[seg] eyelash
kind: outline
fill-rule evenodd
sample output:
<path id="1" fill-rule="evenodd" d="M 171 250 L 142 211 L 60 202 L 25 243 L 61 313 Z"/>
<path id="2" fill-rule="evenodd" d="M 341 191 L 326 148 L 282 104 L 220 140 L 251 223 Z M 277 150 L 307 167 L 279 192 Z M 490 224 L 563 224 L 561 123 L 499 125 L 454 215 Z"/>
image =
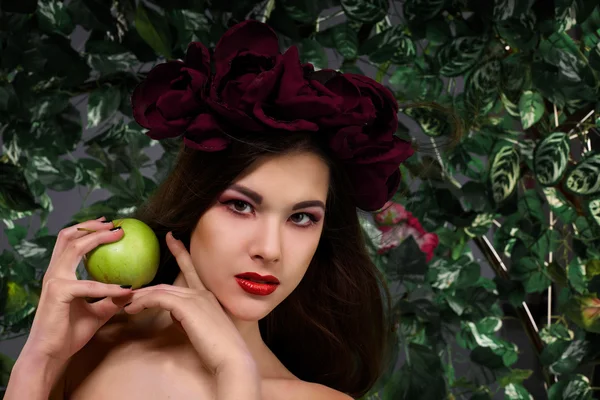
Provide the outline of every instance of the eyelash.
<path id="1" fill-rule="evenodd" d="M 294 224 L 300 228 L 308 228 L 316 224 L 319 220 L 313 214 L 304 212 L 302 213 L 298 213 L 293 215 L 305 215 L 309 218 L 310 222 L 306 225 L 302 225 Z M 245 201 L 241 200 L 228 200 L 230 201 L 222 202 L 222 204 L 227 205 L 229 205 L 235 203 L 241 203 L 250 207 L 252 207 L 252 205 Z M 237 215 L 245 215 L 248 213 L 244 213 L 237 211 L 231 207 L 227 207 L 227 209 Z"/>

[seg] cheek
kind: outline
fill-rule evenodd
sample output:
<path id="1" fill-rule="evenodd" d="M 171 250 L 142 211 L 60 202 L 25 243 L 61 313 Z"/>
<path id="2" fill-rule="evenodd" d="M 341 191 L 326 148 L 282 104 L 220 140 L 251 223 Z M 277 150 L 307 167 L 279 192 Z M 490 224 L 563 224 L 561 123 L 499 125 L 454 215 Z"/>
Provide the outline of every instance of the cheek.
<path id="1" fill-rule="evenodd" d="M 223 266 L 229 264 L 228 258 L 235 253 L 235 244 L 241 242 L 240 234 L 240 230 L 235 228 L 230 221 L 225 218 L 218 218 L 218 212 L 208 211 L 202 218 L 196 226 L 192 235 L 190 253 L 193 262 L 202 280 L 210 280 L 211 276 L 210 272 Z"/>
<path id="2" fill-rule="evenodd" d="M 288 247 L 288 253 L 284 256 L 288 260 L 294 260 L 293 268 L 291 268 L 290 274 L 297 278 L 298 282 L 302 279 L 309 265 L 313 258 L 319 243 L 320 236 L 314 235 L 306 235 L 306 237 L 300 238 L 296 235 L 288 241 L 292 245 Z"/>

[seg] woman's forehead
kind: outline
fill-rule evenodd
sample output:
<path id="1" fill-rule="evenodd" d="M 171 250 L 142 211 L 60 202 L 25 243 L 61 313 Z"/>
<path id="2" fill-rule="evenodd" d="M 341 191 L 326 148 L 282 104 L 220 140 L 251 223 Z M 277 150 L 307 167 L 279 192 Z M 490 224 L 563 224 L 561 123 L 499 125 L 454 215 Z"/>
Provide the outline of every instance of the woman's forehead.
<path id="1" fill-rule="evenodd" d="M 298 153 L 265 157 L 254 164 L 238 179 L 234 181 L 232 187 L 245 187 L 262 196 L 277 197 L 296 197 L 302 194 L 311 198 L 325 200 L 329 185 L 329 168 L 321 158 L 311 153 Z"/>

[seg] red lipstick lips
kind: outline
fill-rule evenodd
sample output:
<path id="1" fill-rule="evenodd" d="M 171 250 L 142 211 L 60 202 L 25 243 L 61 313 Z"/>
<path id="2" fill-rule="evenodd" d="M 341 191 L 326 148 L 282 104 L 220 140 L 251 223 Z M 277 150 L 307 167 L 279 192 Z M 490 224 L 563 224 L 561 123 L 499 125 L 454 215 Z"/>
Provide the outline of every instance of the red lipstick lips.
<path id="1" fill-rule="evenodd" d="M 236 275 L 236 280 L 242 289 L 250 294 L 266 296 L 274 292 L 279 284 L 279 280 L 275 277 L 270 275 L 264 276 L 251 272 L 248 272 Z"/>

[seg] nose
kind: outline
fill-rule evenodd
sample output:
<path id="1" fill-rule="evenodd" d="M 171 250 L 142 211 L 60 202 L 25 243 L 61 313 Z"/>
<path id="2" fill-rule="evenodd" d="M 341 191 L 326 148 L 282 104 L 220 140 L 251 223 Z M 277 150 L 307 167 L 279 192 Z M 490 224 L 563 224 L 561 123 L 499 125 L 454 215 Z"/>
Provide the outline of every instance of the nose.
<path id="1" fill-rule="evenodd" d="M 270 219 L 265 219 L 262 224 L 257 224 L 257 229 L 255 232 L 251 248 L 251 257 L 254 259 L 258 259 L 265 263 L 273 263 L 281 260 L 282 234 L 281 226 L 275 217 Z"/>

